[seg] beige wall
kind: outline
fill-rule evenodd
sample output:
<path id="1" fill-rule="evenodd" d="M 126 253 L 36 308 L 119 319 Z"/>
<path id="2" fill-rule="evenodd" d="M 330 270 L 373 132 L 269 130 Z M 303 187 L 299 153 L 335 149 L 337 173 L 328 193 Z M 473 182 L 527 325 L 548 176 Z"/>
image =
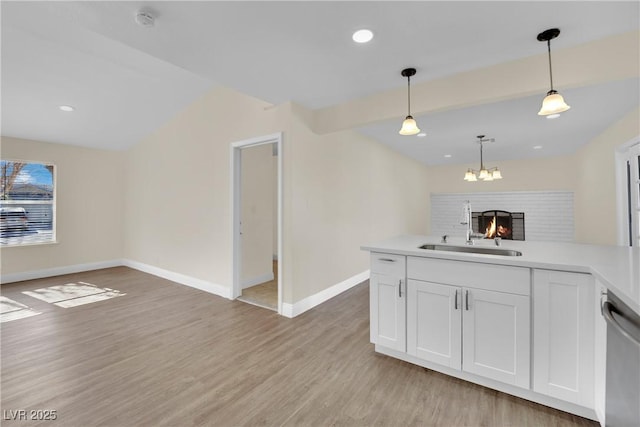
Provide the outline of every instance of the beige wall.
<path id="1" fill-rule="evenodd" d="M 289 273 L 293 284 L 292 295 L 285 295 L 286 300 L 298 301 L 368 269 L 369 265 L 368 253 L 359 249 L 361 245 L 380 239 L 403 233 L 426 233 L 427 227 L 428 190 L 426 189 L 427 173 L 426 167 L 352 131 L 345 131 L 322 135 L 315 134 L 308 125 L 308 111 L 294 104 L 290 138 L 285 138 L 287 143 L 285 176 L 289 178 L 290 198 L 286 201 L 289 215 L 285 227 L 291 227 L 290 233 L 284 242 L 293 262 Z"/>
<path id="2" fill-rule="evenodd" d="M 230 288 L 232 283 L 230 145 L 236 141 L 287 130 L 288 106 L 274 108 L 268 104 L 226 88 L 219 87 L 213 89 L 133 148 L 127 153 L 127 187 L 125 193 L 125 258 Z"/>
<path id="3" fill-rule="evenodd" d="M 9 247 L 0 249 L 2 273 L 4 275 L 122 259 L 123 240 L 122 235 L 122 223 L 123 153 L 91 149 L 68 145 L 46 143 L 2 136 L 1 151 L 3 159 L 11 159 L 50 163 L 56 165 L 56 213 L 57 239 L 58 243 L 16 247 Z"/>
<path id="4" fill-rule="evenodd" d="M 216 88 L 131 150 L 127 156 L 127 188 L 125 194 L 125 258 L 231 288 L 230 143 L 244 139 L 284 130 L 283 150 L 284 210 L 283 297 L 284 302 L 293 303 L 345 280 L 368 269 L 368 255 L 359 249 L 362 244 L 396 234 L 426 232 L 428 197 L 426 167 L 350 130 L 318 137 L 308 127 L 310 112 L 290 103 L 273 108 L 267 104 L 228 89 Z"/>
<path id="5" fill-rule="evenodd" d="M 241 254 L 241 283 L 253 285 L 269 280 L 267 276 L 273 273 L 273 267 L 274 209 L 277 209 L 273 185 L 274 178 L 273 157 L 273 144 L 268 144 L 241 149 Z"/>
<path id="6" fill-rule="evenodd" d="M 617 244 L 618 216 L 616 199 L 615 162 L 615 154 L 616 148 L 632 140 L 640 138 L 640 109 L 636 109 L 622 118 L 577 152 L 575 156 L 579 165 L 578 176 L 578 185 L 576 195 L 576 231 L 577 241 L 587 243 L 611 245 Z M 600 223 L 600 227 L 593 226 Z"/>
<path id="7" fill-rule="evenodd" d="M 521 160 L 499 161 L 493 161 L 492 165 L 498 166 L 503 176 L 503 180 L 469 182 L 462 180 L 467 168 L 478 168 L 477 164 L 429 167 L 429 190 L 434 193 L 457 192 L 484 192 L 509 191 L 574 190 L 576 186 L 578 166 L 573 155 L 555 157 Z"/>

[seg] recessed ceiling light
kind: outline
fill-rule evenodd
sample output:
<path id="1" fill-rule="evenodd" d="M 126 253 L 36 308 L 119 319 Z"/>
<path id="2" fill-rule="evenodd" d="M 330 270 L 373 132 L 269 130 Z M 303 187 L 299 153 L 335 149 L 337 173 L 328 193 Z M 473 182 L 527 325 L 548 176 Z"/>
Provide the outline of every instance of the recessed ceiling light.
<path id="1" fill-rule="evenodd" d="M 445 154 L 444 157 L 446 158 L 450 158 L 453 156 L 450 154 Z"/>
<path id="2" fill-rule="evenodd" d="M 535 145 L 537 146 L 533 146 L 533 149 L 538 150 L 544 148 L 540 145 Z"/>
<path id="3" fill-rule="evenodd" d="M 417 137 L 425 137 L 426 135 L 426 133 L 422 132 L 423 133 L 419 133 L 418 132 Z"/>
<path id="4" fill-rule="evenodd" d="M 361 29 L 353 33 L 352 38 L 356 43 L 366 43 L 372 40 L 373 36 L 374 36 L 372 31 L 367 29 Z"/>
<path id="5" fill-rule="evenodd" d="M 75 110 L 74 107 L 67 105 L 63 105 L 59 106 L 59 109 L 66 112 L 71 112 Z"/>
<path id="6" fill-rule="evenodd" d="M 547 119 L 555 119 L 561 116 L 560 115 L 559 113 L 556 114 L 551 114 L 546 116 Z"/>

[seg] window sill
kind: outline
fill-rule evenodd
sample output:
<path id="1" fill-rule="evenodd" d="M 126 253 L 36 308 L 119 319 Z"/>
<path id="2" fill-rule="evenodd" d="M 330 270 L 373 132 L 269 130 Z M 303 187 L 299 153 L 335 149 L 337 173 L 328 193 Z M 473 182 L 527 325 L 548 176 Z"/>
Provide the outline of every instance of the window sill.
<path id="1" fill-rule="evenodd" d="M 36 246 L 57 245 L 60 242 L 56 240 L 54 241 L 32 242 L 28 242 L 24 243 L 7 245 L 0 245 L 0 249 L 16 248 L 20 248 Z"/>

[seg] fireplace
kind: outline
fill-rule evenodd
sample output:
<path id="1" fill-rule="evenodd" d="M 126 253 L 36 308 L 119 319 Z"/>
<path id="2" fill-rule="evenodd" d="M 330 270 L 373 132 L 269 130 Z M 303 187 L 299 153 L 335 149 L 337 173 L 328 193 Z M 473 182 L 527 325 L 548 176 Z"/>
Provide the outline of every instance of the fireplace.
<path id="1" fill-rule="evenodd" d="M 502 239 L 515 240 L 525 240 L 525 235 L 524 212 L 511 212 L 500 210 L 489 210 L 482 212 L 472 212 L 472 219 L 473 229 L 485 234 L 485 238 L 501 237 Z"/>

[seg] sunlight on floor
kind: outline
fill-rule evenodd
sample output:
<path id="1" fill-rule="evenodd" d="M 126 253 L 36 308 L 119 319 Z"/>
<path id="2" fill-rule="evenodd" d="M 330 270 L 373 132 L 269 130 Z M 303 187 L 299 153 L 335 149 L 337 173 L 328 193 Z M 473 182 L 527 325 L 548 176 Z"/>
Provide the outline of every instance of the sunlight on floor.
<path id="1" fill-rule="evenodd" d="M 0 296 L 0 323 L 19 319 L 34 316 L 42 313 L 38 312 L 31 309 L 27 306 L 18 302 L 3 296 Z"/>
<path id="2" fill-rule="evenodd" d="M 45 302 L 53 304 L 60 307 L 67 308 L 105 300 L 116 297 L 126 295 L 126 294 L 116 290 L 108 288 L 100 288 L 92 284 L 84 282 L 71 283 L 44 288 L 31 291 L 23 291 L 22 293 Z"/>

